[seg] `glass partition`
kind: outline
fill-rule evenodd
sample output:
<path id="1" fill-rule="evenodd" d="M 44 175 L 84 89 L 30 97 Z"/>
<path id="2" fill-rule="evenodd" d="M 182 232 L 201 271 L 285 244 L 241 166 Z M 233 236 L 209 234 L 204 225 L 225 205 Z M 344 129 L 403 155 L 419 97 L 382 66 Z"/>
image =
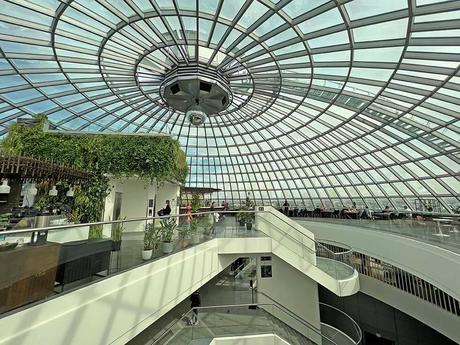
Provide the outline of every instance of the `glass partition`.
<path id="1" fill-rule="evenodd" d="M 165 217 L 157 217 L 85 224 L 50 225 L 53 223 L 64 223 L 68 221 L 61 217 L 53 217 L 42 219 L 38 217 L 27 219 L 13 229 L 1 232 L 0 247 L 0 313 L 8 313 L 19 310 L 41 300 L 51 298 L 60 294 L 74 290 L 101 279 L 158 259 L 212 239 L 215 235 L 215 216 L 209 212 L 200 214 Z"/>
<path id="2" fill-rule="evenodd" d="M 214 338 L 232 337 L 256 335 L 276 335 L 291 344 L 319 344 L 328 345 L 359 344 L 361 340 L 361 331 L 355 322 L 345 314 L 347 318 L 343 324 L 329 325 L 325 333 L 321 333 L 323 328 L 319 329 L 309 323 L 280 305 L 274 304 L 242 304 L 238 305 L 212 306 L 195 308 L 183 315 L 167 329 L 159 334 L 152 340 L 151 345 L 174 344 L 189 344 L 194 341 L 203 340 L 210 341 Z M 356 333 L 351 337 L 347 337 L 348 328 L 352 328 Z M 342 311 L 337 311 L 333 316 L 342 316 Z M 345 327 L 344 331 L 335 328 L 335 326 Z M 336 337 L 338 333 L 342 334 L 343 338 Z M 333 334 L 338 341 L 328 335 Z M 344 338 L 352 343 L 343 342 Z M 355 324 L 358 328 L 354 330 Z"/>

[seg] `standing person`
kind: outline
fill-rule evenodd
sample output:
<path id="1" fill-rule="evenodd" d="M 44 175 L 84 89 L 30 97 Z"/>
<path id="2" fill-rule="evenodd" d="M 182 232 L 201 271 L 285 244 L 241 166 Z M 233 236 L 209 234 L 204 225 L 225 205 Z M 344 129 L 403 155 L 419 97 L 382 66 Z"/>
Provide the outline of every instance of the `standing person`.
<path id="1" fill-rule="evenodd" d="M 283 205 L 284 213 L 287 217 L 289 214 L 289 203 L 287 201 L 286 199 Z"/>
<path id="2" fill-rule="evenodd" d="M 215 208 L 216 206 L 215 202 L 212 202 L 211 205 L 210 211 L 213 212 L 212 214 L 214 218 L 214 222 L 217 223 L 219 221 L 220 215 L 216 210 Z"/>
<path id="3" fill-rule="evenodd" d="M 190 322 L 193 326 L 194 325 L 198 324 L 198 310 L 197 308 L 201 306 L 201 297 L 199 292 L 197 289 L 190 297 L 192 312 L 192 314 Z"/>
<path id="4" fill-rule="evenodd" d="M 193 218 L 191 205 L 189 202 L 186 207 L 186 212 L 187 216 L 184 221 L 187 225 L 188 223 L 188 227 L 190 230 L 190 223 L 192 222 Z"/>

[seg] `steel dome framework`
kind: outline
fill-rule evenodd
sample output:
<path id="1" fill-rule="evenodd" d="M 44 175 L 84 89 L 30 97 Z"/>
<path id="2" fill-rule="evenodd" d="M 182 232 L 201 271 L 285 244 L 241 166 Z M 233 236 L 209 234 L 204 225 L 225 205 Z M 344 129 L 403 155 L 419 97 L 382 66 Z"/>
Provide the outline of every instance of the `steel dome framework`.
<path id="1" fill-rule="evenodd" d="M 413 208 L 415 199 L 435 200 L 446 211 L 460 204 L 460 176 L 460 1 L 412 0 L 279 0 L 10 0 L 0 0 L 0 133 L 5 134 L 9 125 L 18 118 L 44 113 L 54 125 L 63 130 L 83 131 L 163 132 L 177 138 L 186 152 L 190 166 L 188 187 L 210 187 L 222 189 L 214 197 L 218 200 L 238 204 L 249 194 L 259 203 L 276 204 L 287 199 L 293 205 L 340 207 L 353 202 L 375 208 L 391 205 L 397 209 L 406 204 Z M 199 128 L 191 126 L 183 113 L 168 106 L 160 96 L 159 88 L 167 73 L 178 66 L 199 64 L 219 71 L 228 81 L 233 97 L 227 109 L 210 116 L 206 124 Z"/>

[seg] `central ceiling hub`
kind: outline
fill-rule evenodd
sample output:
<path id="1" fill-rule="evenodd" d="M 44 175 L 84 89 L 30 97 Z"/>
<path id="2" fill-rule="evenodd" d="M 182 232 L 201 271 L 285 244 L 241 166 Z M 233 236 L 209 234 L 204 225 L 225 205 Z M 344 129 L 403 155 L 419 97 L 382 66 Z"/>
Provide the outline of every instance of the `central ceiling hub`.
<path id="1" fill-rule="evenodd" d="M 198 109 L 207 115 L 214 115 L 226 109 L 231 102 L 232 95 L 227 78 L 221 73 L 213 67 L 194 63 L 195 64 L 179 65 L 167 73 L 160 87 L 160 94 L 163 99 L 168 105 L 176 110 L 184 113 L 189 111 Z"/>

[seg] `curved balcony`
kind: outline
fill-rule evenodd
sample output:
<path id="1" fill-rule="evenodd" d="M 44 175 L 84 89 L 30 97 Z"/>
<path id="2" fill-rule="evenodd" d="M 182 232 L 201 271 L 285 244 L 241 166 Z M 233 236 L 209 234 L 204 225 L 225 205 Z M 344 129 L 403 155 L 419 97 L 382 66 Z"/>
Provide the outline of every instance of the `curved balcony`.
<path id="1" fill-rule="evenodd" d="M 353 252 L 352 248 L 342 243 L 330 241 L 316 239 L 315 242 L 317 266 L 330 275 L 339 280 L 347 279 L 353 275 L 355 271 L 353 267 Z"/>

